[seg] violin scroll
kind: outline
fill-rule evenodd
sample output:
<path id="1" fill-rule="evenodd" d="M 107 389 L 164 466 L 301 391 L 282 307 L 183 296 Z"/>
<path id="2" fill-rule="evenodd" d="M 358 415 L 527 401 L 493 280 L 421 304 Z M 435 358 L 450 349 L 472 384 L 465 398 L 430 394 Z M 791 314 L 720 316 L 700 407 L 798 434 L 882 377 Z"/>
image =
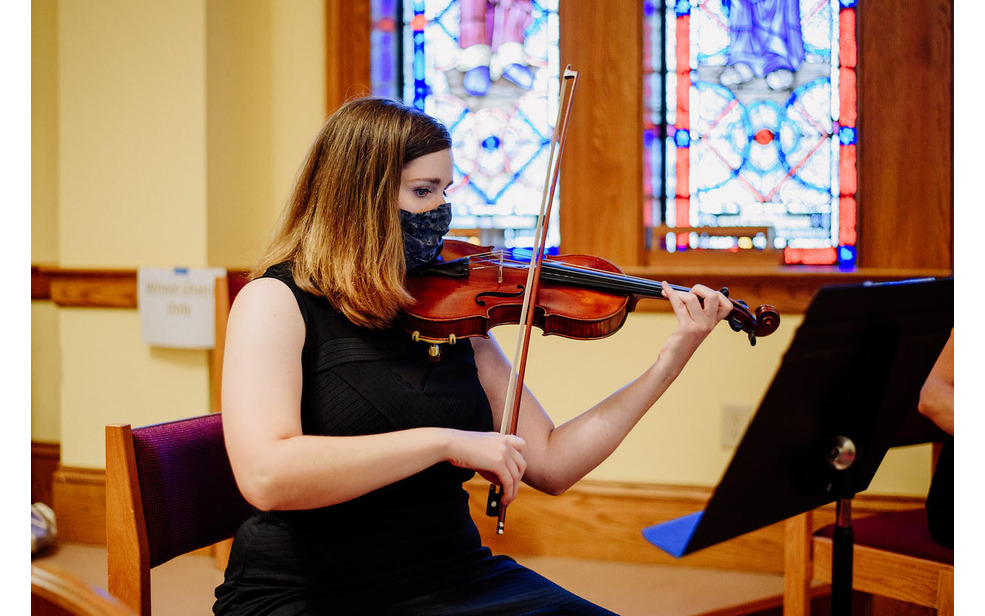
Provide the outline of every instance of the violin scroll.
<path id="1" fill-rule="evenodd" d="M 747 333 L 751 345 L 755 346 L 757 337 L 769 335 L 778 329 L 780 322 L 780 314 L 776 308 L 767 304 L 761 305 L 755 309 L 755 314 L 751 313 L 745 301 L 729 299 L 733 305 L 733 310 L 726 318 L 733 331 Z M 721 292 L 728 298 L 728 288 L 723 288 Z"/>
<path id="2" fill-rule="evenodd" d="M 763 304 L 756 308 L 755 313 L 757 322 L 756 335 L 761 336 L 766 336 L 774 332 L 778 329 L 780 322 L 780 316 L 778 310 L 774 307 L 767 304 Z"/>

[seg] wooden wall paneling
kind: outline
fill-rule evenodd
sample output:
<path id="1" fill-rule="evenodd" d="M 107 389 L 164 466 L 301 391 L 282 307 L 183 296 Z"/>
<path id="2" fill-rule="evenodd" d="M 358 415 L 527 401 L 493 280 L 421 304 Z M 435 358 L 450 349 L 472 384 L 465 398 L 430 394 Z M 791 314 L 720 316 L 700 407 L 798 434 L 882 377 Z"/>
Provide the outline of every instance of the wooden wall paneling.
<path id="1" fill-rule="evenodd" d="M 326 0 L 326 97 L 327 113 L 331 114 L 346 100 L 360 96 L 368 95 L 372 92 L 370 65 L 370 46 L 371 14 L 369 0 Z"/>
<path id="2" fill-rule="evenodd" d="M 583 480 L 561 496 L 549 496 L 522 485 L 519 499 L 510 507 L 505 534 L 495 535 L 495 519 L 484 514 L 489 482 L 476 479 L 466 483 L 472 515 L 487 545 L 496 553 L 592 559 L 779 573 L 783 571 L 784 522 L 775 524 L 676 560 L 644 540 L 641 533 L 643 528 L 704 509 L 712 489 L 670 485 L 630 484 Z M 60 468 L 55 477 L 55 510 L 59 523 L 59 538 L 66 541 L 95 544 L 105 544 L 107 513 L 105 472 L 97 469 Z M 853 501 L 853 512 L 856 518 L 887 511 L 910 509 L 923 503 L 923 498 L 862 494 Z M 812 511 L 812 531 L 834 522 L 836 509 L 831 505 Z M 216 566 L 223 567 L 228 554 L 220 544 L 215 551 Z M 208 547 L 199 552 L 208 554 Z"/>
<path id="3" fill-rule="evenodd" d="M 562 163 L 560 187 L 561 252 L 591 254 L 607 258 L 621 265 L 643 264 L 644 242 L 642 206 L 642 3 L 637 0 L 612 0 L 608 2 L 561 3 L 560 8 L 560 55 L 562 68 L 569 64 L 580 73 Z"/>
<path id="4" fill-rule="evenodd" d="M 496 519 L 484 515 L 489 483 L 476 479 L 466 483 L 472 515 L 482 535 L 484 545 L 499 554 L 549 556 L 779 573 L 784 572 L 784 522 L 779 522 L 676 560 L 643 539 L 641 532 L 644 528 L 704 509 L 713 491 L 709 488 L 615 483 L 583 480 L 561 496 L 549 496 L 522 485 L 517 501 L 509 508 L 504 535 L 495 534 Z M 912 508 L 924 502 L 922 498 L 859 495 L 853 503 L 854 516 L 861 517 L 879 512 Z M 809 522 L 813 531 L 835 521 L 835 507 L 830 505 L 815 510 Z"/>
<path id="5" fill-rule="evenodd" d="M 826 285 L 859 284 L 869 281 L 874 282 L 896 281 L 907 278 L 947 277 L 953 273 L 948 268 L 909 270 L 875 269 L 842 272 L 832 268 L 731 268 L 710 266 L 666 265 L 656 269 L 647 266 L 623 268 L 626 274 L 656 281 L 664 279 L 688 286 L 699 283 L 715 289 L 728 288 L 732 298 L 745 301 L 752 310 L 763 304 L 773 305 L 782 315 L 803 314 L 819 288 Z M 655 299 L 640 302 L 636 310 L 640 312 L 668 312 L 672 310 L 670 303 L 663 300 Z"/>
<path id="6" fill-rule="evenodd" d="M 32 266 L 31 271 L 32 301 L 51 301 L 61 307 L 114 308 L 137 309 L 137 269 L 122 270 L 83 269 L 79 268 L 64 269 L 46 266 Z M 228 284 L 236 284 L 236 291 L 244 284 L 249 272 L 245 270 L 227 270 Z M 228 287 L 225 289 L 227 306 L 232 292 Z"/>
<path id="7" fill-rule="evenodd" d="M 953 268 L 953 0 L 901 0 L 897 2 L 858 2 L 859 67 L 858 71 L 859 267 L 929 268 Z"/>
<path id="8" fill-rule="evenodd" d="M 58 467 L 60 459 L 60 443 L 55 443 L 31 441 L 31 502 L 42 502 L 49 506 L 53 505 L 53 476 Z"/>
<path id="9" fill-rule="evenodd" d="M 37 286 L 39 290 L 47 287 L 49 294 L 49 298 L 57 305 L 63 307 L 90 307 L 137 308 L 137 297 L 136 270 L 119 270 L 38 268 L 37 278 L 47 278 L 47 284 L 38 282 Z M 32 292 L 36 285 L 32 281 Z"/>
<path id="10" fill-rule="evenodd" d="M 106 544 L 106 504 L 105 471 L 101 469 L 75 468 L 61 466 L 53 476 L 53 508 L 57 521 L 59 538 L 66 541 L 91 544 Z"/>
<path id="11" fill-rule="evenodd" d="M 872 269 L 844 272 L 829 268 L 726 268 L 707 265 L 701 267 L 675 265 L 661 267 L 659 271 L 645 266 L 624 266 L 625 274 L 656 280 L 663 278 L 689 285 L 699 282 L 713 288 L 729 287 L 732 297 L 744 300 L 752 307 L 765 303 L 771 304 L 783 314 L 803 313 L 816 291 L 823 285 L 891 281 L 907 278 L 944 277 L 951 275 L 951 269 Z M 62 307 L 93 307 L 136 308 L 136 270 L 107 271 L 32 267 L 32 301 L 50 300 Z M 636 311 L 656 312 L 671 310 L 669 303 L 661 300 L 648 300 L 640 303 Z M 248 273 L 242 270 L 229 270 L 229 281 L 236 279 L 245 280 Z M 217 327 L 224 328 L 224 317 L 217 316 Z M 215 357 L 213 367 L 221 367 L 221 357 Z"/>

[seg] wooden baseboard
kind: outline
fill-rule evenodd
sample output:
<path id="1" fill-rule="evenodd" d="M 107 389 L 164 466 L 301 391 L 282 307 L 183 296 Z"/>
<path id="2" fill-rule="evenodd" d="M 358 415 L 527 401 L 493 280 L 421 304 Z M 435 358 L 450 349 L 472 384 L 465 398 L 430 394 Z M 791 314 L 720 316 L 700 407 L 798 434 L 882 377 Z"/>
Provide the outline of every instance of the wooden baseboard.
<path id="1" fill-rule="evenodd" d="M 56 517 L 59 539 L 71 542 L 94 544 L 106 544 L 106 508 L 105 471 L 101 469 L 77 468 L 59 466 L 53 477 L 53 508 Z"/>
<path id="2" fill-rule="evenodd" d="M 539 555 L 777 573 L 783 573 L 784 524 L 780 522 L 678 559 L 656 548 L 642 537 L 641 530 L 652 525 L 703 510 L 712 492 L 710 488 L 582 481 L 563 495 L 554 497 L 537 492 L 524 486 L 516 502 L 508 508 L 505 534 L 495 535 L 496 519 L 483 515 L 489 483 L 473 480 L 467 484 L 472 512 L 484 541 L 494 552 L 518 555 Z M 853 508 L 856 518 L 883 511 L 907 509 L 922 505 L 923 498 L 858 495 Z M 817 510 L 812 518 L 815 529 L 835 521 L 834 505 Z"/>
<path id="3" fill-rule="evenodd" d="M 645 541 L 641 534 L 642 528 L 704 509 L 711 492 L 708 488 L 582 481 L 562 496 L 551 497 L 524 486 L 517 501 L 508 510 L 506 531 L 502 536 L 495 533 L 495 519 L 484 515 L 488 483 L 475 480 L 467 483 L 473 515 L 485 543 L 496 553 L 566 557 L 778 573 L 783 572 L 783 523 L 778 523 L 676 560 Z M 67 541 L 95 544 L 105 544 L 105 470 L 59 467 L 53 476 L 54 505 L 60 538 Z M 911 508 L 922 505 L 921 498 L 858 495 L 853 506 L 854 514 L 859 517 L 878 512 Z M 817 510 L 813 517 L 816 528 L 834 522 L 834 506 Z"/>
<path id="4" fill-rule="evenodd" d="M 60 459 L 60 443 L 42 442 L 31 440 L 31 502 L 41 502 L 52 507 L 53 499 L 53 476 L 58 466 Z"/>

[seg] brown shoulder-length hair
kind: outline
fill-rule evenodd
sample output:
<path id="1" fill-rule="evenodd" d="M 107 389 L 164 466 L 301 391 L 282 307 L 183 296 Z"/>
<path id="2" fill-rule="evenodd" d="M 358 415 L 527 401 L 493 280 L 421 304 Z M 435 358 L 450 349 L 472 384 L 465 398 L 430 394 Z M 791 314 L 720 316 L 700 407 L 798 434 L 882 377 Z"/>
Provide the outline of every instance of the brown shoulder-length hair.
<path id="1" fill-rule="evenodd" d="M 292 195 L 275 228 L 271 244 L 252 272 L 254 279 L 271 266 L 289 261 L 295 281 L 302 290 L 325 297 L 352 322 L 362 327 L 383 328 L 393 322 L 400 309 L 412 301 L 404 285 L 406 271 L 402 233 L 398 210 L 398 194 L 403 166 L 418 157 L 452 147 L 450 136 L 443 124 L 420 111 L 388 99 L 364 98 L 347 102 L 329 118 L 317 136 L 305 160 Z"/>

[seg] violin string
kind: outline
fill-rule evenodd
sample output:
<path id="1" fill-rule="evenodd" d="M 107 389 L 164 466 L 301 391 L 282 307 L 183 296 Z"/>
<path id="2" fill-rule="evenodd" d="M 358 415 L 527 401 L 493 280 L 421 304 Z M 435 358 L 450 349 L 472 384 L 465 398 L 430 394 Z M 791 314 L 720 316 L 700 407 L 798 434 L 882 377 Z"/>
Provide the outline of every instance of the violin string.
<path id="1" fill-rule="evenodd" d="M 547 268 L 556 267 L 568 272 L 573 272 L 578 274 L 595 275 L 606 278 L 616 277 L 620 282 L 632 282 L 648 286 L 654 285 L 659 288 L 660 282 L 654 280 L 624 275 L 614 271 L 595 267 L 561 262 L 545 257 L 543 262 Z M 501 258 L 509 252 L 504 249 L 497 249 L 482 253 L 472 255 L 472 260 L 477 258 L 478 262 L 473 269 L 479 270 L 493 268 L 499 269 L 504 265 L 524 271 L 530 267 L 530 262 L 513 258 Z M 691 288 L 670 284 L 671 288 L 679 292 L 690 292 Z M 729 299 L 734 308 L 743 312 L 749 312 L 743 306 Z M 665 299 L 661 294 L 654 297 Z M 473 267 L 470 260 L 470 270 Z"/>
<path id="2" fill-rule="evenodd" d="M 494 251 L 473 255 L 472 259 L 478 259 L 478 263 L 473 268 L 477 270 L 493 268 L 499 268 L 501 263 L 520 269 L 530 268 L 529 262 L 513 258 L 500 259 L 498 255 L 507 251 L 501 249 Z M 544 262 L 547 266 L 561 267 L 567 271 L 575 271 L 580 273 L 595 274 L 603 276 L 619 276 L 626 279 L 647 283 L 660 284 L 653 280 L 623 275 L 615 271 L 590 266 L 566 263 L 559 263 L 552 259 L 545 257 Z M 674 285 L 670 285 L 677 290 L 690 290 Z M 485 255 L 496 255 L 494 259 Z M 470 270 L 473 267 L 470 262 Z"/>

